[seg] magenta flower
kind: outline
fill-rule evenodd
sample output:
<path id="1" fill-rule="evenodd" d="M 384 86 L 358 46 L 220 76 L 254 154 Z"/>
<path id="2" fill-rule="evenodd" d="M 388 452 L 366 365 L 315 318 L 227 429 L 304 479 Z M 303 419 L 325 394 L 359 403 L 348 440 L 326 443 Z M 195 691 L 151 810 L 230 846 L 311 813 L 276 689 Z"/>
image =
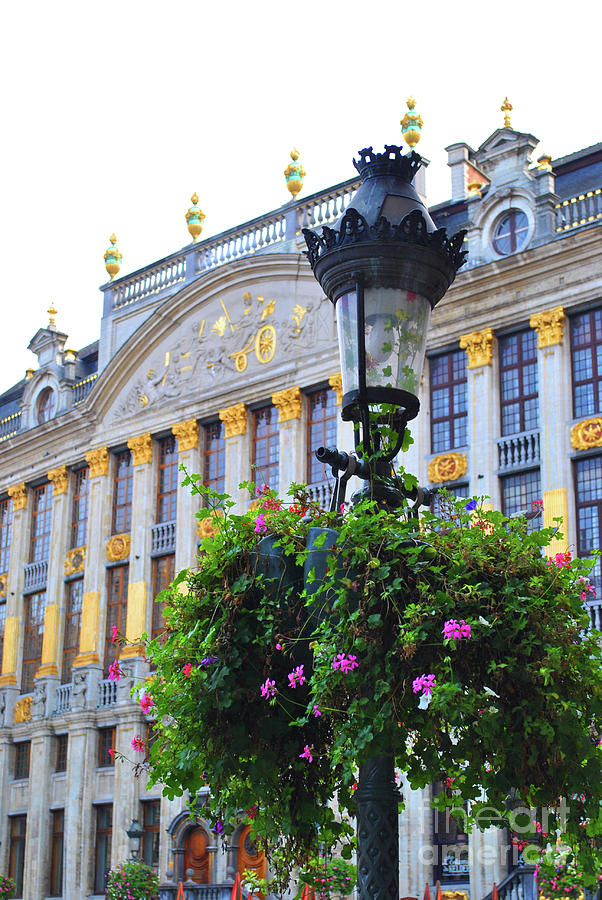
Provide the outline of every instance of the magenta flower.
<path id="1" fill-rule="evenodd" d="M 137 752 L 145 752 L 145 748 L 143 739 L 139 736 L 135 736 L 131 743 L 133 749 Z"/>
<path id="2" fill-rule="evenodd" d="M 148 716 L 154 704 L 153 700 L 149 695 L 143 694 L 140 698 L 139 702 L 143 712 Z"/>
<path id="3" fill-rule="evenodd" d="M 265 514 L 261 513 L 256 517 L 255 523 L 255 528 L 254 530 L 256 534 L 265 534 L 267 531 L 267 526 L 265 516 Z"/>
<path id="4" fill-rule="evenodd" d="M 548 560 L 548 566 L 551 567 L 555 565 L 559 568 L 564 568 L 562 567 L 570 568 L 572 559 L 570 550 L 563 553 L 558 553 L 553 557 Z"/>
<path id="5" fill-rule="evenodd" d="M 311 763 L 313 760 L 312 749 L 314 748 L 306 744 L 303 751 L 298 757 L 306 759 Z"/>
<path id="6" fill-rule="evenodd" d="M 109 680 L 119 681 L 124 674 L 124 672 L 120 668 L 118 660 L 116 660 L 109 666 L 108 675 Z"/>
<path id="7" fill-rule="evenodd" d="M 294 689 L 297 685 L 302 686 L 306 680 L 304 673 L 304 667 L 305 666 L 301 665 L 296 667 L 293 671 L 288 674 L 289 686 Z"/>
<path id="8" fill-rule="evenodd" d="M 435 675 L 433 674 L 425 675 L 427 674 L 423 674 L 413 681 L 413 693 L 420 693 L 423 695 L 431 696 L 433 689 L 435 686 Z"/>
<path id="9" fill-rule="evenodd" d="M 452 619 L 445 622 L 442 632 L 445 639 L 452 639 L 471 638 L 471 626 L 463 620 L 458 621 L 454 619 Z"/>
<path id="10" fill-rule="evenodd" d="M 191 670 L 192 666 L 191 663 L 187 663 L 183 668 L 183 673 L 185 677 L 189 677 L 191 674 Z"/>
<path id="11" fill-rule="evenodd" d="M 314 717 L 321 717 L 322 714 L 318 706 L 316 705 L 314 705 L 313 710 Z"/>
<path id="12" fill-rule="evenodd" d="M 276 694 L 276 686 L 275 681 L 268 678 L 261 686 L 261 696 L 265 699 L 269 699 Z"/>
<path id="13" fill-rule="evenodd" d="M 118 630 L 116 625 L 115 624 L 112 628 L 111 642 L 115 643 L 117 641 L 118 637 Z"/>
<path id="14" fill-rule="evenodd" d="M 277 643 L 276 646 L 276 650 L 281 651 L 282 651 L 283 648 L 281 643 Z"/>
<path id="15" fill-rule="evenodd" d="M 333 669 L 340 669 L 340 671 L 346 674 L 359 666 L 356 655 L 347 655 L 343 653 L 338 653 L 333 661 Z"/>

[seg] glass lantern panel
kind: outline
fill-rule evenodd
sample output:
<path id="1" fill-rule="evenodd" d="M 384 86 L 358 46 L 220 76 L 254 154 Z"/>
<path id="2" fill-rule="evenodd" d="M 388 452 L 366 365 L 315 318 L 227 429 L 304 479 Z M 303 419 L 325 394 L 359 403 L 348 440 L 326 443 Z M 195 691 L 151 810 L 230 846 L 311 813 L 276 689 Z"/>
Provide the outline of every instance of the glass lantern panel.
<path id="1" fill-rule="evenodd" d="M 341 365 L 343 395 L 352 390 L 359 390 L 359 362 L 357 332 L 357 296 L 355 290 L 341 296 L 336 303 L 337 327 Z"/>
<path id="2" fill-rule="evenodd" d="M 370 387 L 389 387 L 417 394 L 423 367 L 428 326 L 430 321 L 431 307 L 427 299 L 413 292 L 394 288 L 372 287 L 365 289 L 364 297 L 365 319 L 366 385 Z"/>

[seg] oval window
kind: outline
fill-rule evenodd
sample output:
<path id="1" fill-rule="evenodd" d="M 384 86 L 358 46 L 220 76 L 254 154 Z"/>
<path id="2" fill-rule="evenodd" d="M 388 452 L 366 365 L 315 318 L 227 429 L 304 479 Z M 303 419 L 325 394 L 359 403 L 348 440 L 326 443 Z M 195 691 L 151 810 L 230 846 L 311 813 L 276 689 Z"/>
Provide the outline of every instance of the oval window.
<path id="1" fill-rule="evenodd" d="M 54 391 L 50 388 L 45 388 L 41 393 L 38 399 L 37 412 L 38 423 L 42 424 L 50 420 L 54 415 L 56 408 L 56 396 Z"/>
<path id="2" fill-rule="evenodd" d="M 525 213 L 517 209 L 512 209 L 500 219 L 495 229 L 493 240 L 494 249 L 501 255 L 508 255 L 513 253 L 520 249 L 524 244 L 526 240 L 529 227 L 528 219 Z"/>

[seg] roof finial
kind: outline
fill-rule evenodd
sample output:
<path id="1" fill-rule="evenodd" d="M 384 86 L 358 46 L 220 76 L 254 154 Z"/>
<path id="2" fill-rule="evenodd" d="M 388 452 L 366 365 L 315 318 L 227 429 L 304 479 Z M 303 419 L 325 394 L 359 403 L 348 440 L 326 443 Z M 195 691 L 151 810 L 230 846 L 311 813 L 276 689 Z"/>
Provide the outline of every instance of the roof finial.
<path id="1" fill-rule="evenodd" d="M 287 187 L 294 200 L 303 187 L 303 180 L 306 174 L 301 164 L 297 162 L 300 154 L 298 150 L 293 149 L 290 154 L 292 161 L 284 171 Z"/>
<path id="2" fill-rule="evenodd" d="M 49 321 L 48 328 L 55 329 L 56 325 L 55 318 L 58 312 L 51 301 L 51 304 L 47 311 L 49 315 Z"/>
<path id="3" fill-rule="evenodd" d="M 513 109 L 513 107 L 509 100 L 507 96 L 506 97 L 500 108 L 504 115 L 504 127 L 511 128 L 512 126 L 511 124 L 510 113 Z"/>
<path id="4" fill-rule="evenodd" d="M 413 150 L 420 139 L 421 135 L 421 129 L 423 125 L 423 121 L 421 116 L 413 111 L 417 102 L 411 96 L 407 101 L 408 112 L 405 113 L 404 118 L 400 121 L 401 129 L 404 139 L 411 149 Z"/>
<path id="5" fill-rule="evenodd" d="M 114 233 L 109 238 L 111 245 L 105 252 L 104 257 L 106 271 L 110 276 L 111 281 L 119 271 L 121 266 L 122 259 L 122 255 L 116 246 L 117 237 Z"/>
<path id="6" fill-rule="evenodd" d="M 199 197 L 195 191 L 191 197 L 192 206 L 187 211 L 185 216 L 187 223 L 188 230 L 193 238 L 193 241 L 196 241 L 202 232 L 202 223 L 206 216 L 198 206 Z"/>

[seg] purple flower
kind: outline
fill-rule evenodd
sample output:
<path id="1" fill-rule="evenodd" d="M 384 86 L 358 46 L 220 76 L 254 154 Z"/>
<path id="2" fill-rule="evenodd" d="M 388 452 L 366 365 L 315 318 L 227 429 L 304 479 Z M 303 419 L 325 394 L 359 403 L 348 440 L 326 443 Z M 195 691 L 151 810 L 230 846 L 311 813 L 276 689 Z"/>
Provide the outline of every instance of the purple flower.
<path id="1" fill-rule="evenodd" d="M 359 666 L 356 655 L 340 653 L 338 653 L 333 661 L 333 669 L 339 669 L 346 674 Z"/>
<path id="2" fill-rule="evenodd" d="M 477 501 L 475 500 L 469 500 L 465 505 L 465 510 L 468 511 L 473 511 L 476 509 L 477 505 Z"/>
<path id="3" fill-rule="evenodd" d="M 297 685 L 302 686 L 306 680 L 304 673 L 304 666 L 300 665 L 295 668 L 292 672 L 288 674 L 289 686 L 290 687 L 295 689 Z"/>
<path id="4" fill-rule="evenodd" d="M 224 832 L 224 826 L 222 821 L 218 820 L 213 828 L 213 831 L 217 834 L 223 834 Z"/>
<path id="5" fill-rule="evenodd" d="M 265 699 L 269 699 L 276 694 L 276 688 L 275 681 L 268 678 L 261 686 L 261 696 Z"/>
<path id="6" fill-rule="evenodd" d="M 413 681 L 413 693 L 420 693 L 423 695 L 431 696 L 433 689 L 435 686 L 435 675 L 433 674 L 425 675 L 427 674 L 423 674 Z"/>
<path id="7" fill-rule="evenodd" d="M 452 639 L 471 638 L 471 626 L 464 621 L 466 620 L 458 620 L 453 619 L 445 621 L 442 633 L 445 639 Z"/>
<path id="8" fill-rule="evenodd" d="M 204 668 L 215 663 L 219 661 L 219 658 L 214 656 L 207 656 L 200 661 L 197 665 L 197 667 L 202 667 Z"/>

